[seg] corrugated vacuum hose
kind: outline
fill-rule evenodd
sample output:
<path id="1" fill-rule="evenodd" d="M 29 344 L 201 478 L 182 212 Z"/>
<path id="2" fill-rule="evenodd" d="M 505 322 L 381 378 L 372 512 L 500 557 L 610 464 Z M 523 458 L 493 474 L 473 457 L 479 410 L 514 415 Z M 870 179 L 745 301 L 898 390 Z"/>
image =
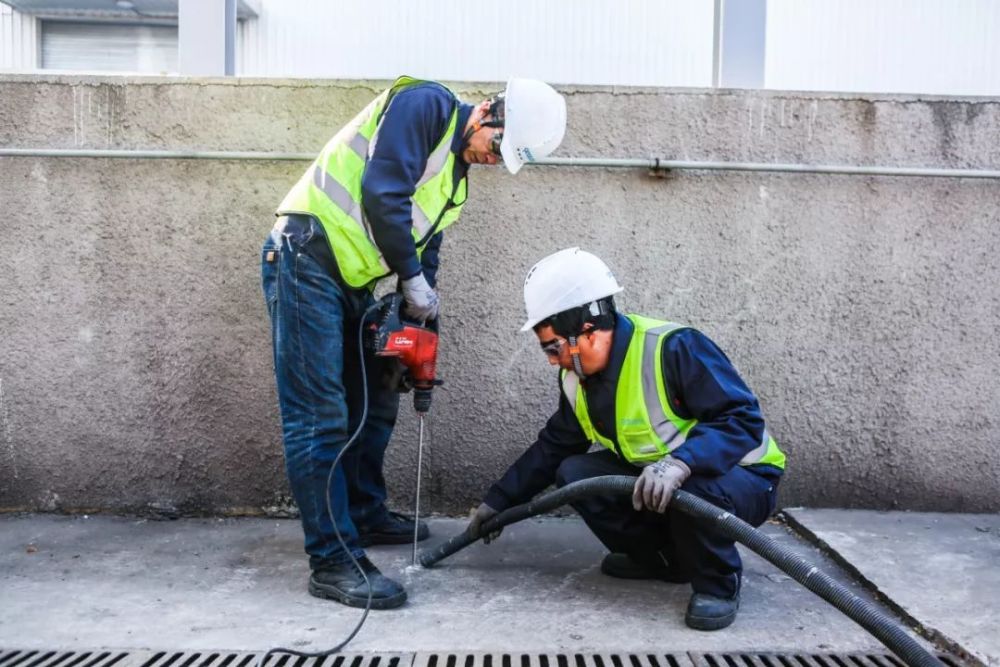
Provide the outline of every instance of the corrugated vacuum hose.
<path id="1" fill-rule="evenodd" d="M 926 650 L 890 618 L 876 608 L 854 594 L 813 565 L 735 516 L 688 492 L 677 490 L 671 500 L 670 507 L 690 515 L 717 532 L 749 548 L 842 612 L 874 636 L 911 667 L 944 667 L 942 662 Z M 630 476 L 603 476 L 575 482 L 500 513 L 482 524 L 481 534 L 485 535 L 505 526 L 573 502 L 582 498 L 601 495 L 631 495 L 637 478 Z M 432 549 L 424 551 L 420 557 L 420 564 L 428 568 L 479 539 L 464 531 Z"/>

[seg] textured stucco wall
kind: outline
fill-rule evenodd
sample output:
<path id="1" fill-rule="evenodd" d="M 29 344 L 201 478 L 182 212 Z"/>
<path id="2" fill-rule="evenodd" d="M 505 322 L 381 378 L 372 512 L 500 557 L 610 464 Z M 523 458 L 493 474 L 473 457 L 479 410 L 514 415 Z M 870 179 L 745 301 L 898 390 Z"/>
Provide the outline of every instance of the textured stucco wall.
<path id="1" fill-rule="evenodd" d="M 464 220 L 447 235 L 440 278 L 446 317 L 440 371 L 447 385 L 435 397 L 425 481 L 425 508 L 464 512 L 531 439 L 556 403 L 555 379 L 530 335 L 518 335 L 522 275 L 536 259 L 558 248 L 577 244 L 604 257 L 625 285 L 624 308 L 695 324 L 722 345 L 760 396 L 771 426 L 791 458 L 781 504 L 975 511 L 1000 511 L 1000 388 L 1000 183 L 992 181 L 730 173 L 684 173 L 658 180 L 638 171 L 528 168 L 515 178 L 498 169 L 475 168 Z M 277 202 L 306 165 L 301 163 L 38 158 L 0 158 L 0 200 L 5 238 L 0 273 L 0 508 L 202 511 L 258 511 L 287 504 L 267 321 L 258 286 L 259 249 Z M 567 88 L 571 128 L 558 154 L 955 167 L 1000 167 L 1000 100 L 841 96 L 768 92 Z M 296 151 L 313 152 L 381 87 L 378 83 L 69 78 L 0 77 L 0 146 Z M 399 506 L 412 499 L 416 430 L 407 399 L 387 465 L 392 495 Z M 477 99 L 490 87 L 465 85 L 458 88 Z"/>

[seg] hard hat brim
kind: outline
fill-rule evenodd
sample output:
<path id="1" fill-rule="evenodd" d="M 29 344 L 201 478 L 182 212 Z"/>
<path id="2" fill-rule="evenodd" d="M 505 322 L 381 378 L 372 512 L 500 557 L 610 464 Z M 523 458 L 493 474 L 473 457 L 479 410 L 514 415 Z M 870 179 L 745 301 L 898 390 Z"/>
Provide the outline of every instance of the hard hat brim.
<path id="1" fill-rule="evenodd" d="M 520 329 L 520 332 L 525 332 L 530 330 L 541 320 L 534 320 L 528 319 L 525 323 Z"/>
<path id="2" fill-rule="evenodd" d="M 541 321 L 557 313 L 552 313 L 543 317 L 534 319 L 528 319 L 520 329 L 520 332 L 525 332 L 530 330 Z M 616 289 L 615 289 L 606 295 L 598 298 L 605 298 L 617 295 L 625 289 L 620 286 Z M 590 303 L 589 301 L 584 303 Z M 583 303 L 578 305 L 584 305 Z"/>
<path id="3" fill-rule="evenodd" d="M 501 156 L 504 165 L 511 174 L 517 174 L 523 165 L 523 163 L 518 156 L 516 150 L 513 146 L 506 133 L 500 145 Z"/>

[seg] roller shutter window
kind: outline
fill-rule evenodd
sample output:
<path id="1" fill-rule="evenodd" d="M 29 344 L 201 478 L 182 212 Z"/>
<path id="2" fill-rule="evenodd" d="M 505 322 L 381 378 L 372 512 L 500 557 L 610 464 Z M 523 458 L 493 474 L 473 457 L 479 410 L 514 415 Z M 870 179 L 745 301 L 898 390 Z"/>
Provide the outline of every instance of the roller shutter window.
<path id="1" fill-rule="evenodd" d="M 41 26 L 42 69 L 89 71 L 112 71 L 150 73 L 177 73 L 178 30 L 176 26 L 55 21 L 44 20 Z"/>

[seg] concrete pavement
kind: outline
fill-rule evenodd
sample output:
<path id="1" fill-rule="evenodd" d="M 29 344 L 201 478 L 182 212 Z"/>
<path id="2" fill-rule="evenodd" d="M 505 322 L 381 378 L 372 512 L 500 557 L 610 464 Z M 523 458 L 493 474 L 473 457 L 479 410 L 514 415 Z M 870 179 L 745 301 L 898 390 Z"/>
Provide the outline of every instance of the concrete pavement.
<path id="1" fill-rule="evenodd" d="M 1000 665 L 1000 514 L 960 514 L 792 509 L 785 512 L 797 530 L 822 546 L 858 580 L 874 591 L 913 626 L 920 625 L 924 633 L 958 652 L 965 650 L 985 664 Z"/>
<path id="2" fill-rule="evenodd" d="M 298 521 L 266 519 L 191 519 L 156 521 L 106 516 L 8 515 L 0 517 L 0 648 L 77 649 L 85 648 L 262 650 L 278 645 L 308 650 L 327 648 L 346 636 L 362 612 L 313 598 L 305 593 L 307 572 Z M 411 600 L 400 610 L 373 613 L 350 647 L 351 651 L 499 651 L 514 647 L 523 652 L 585 651 L 884 651 L 884 647 L 842 614 L 755 555 L 744 551 L 746 567 L 742 609 L 735 625 L 723 632 L 701 633 L 686 628 L 682 619 L 690 589 L 658 582 L 616 581 L 600 574 L 598 566 L 604 550 L 577 518 L 542 518 L 509 527 L 495 545 L 473 545 L 429 570 L 409 567 L 409 546 L 371 548 L 372 561 L 407 585 Z M 928 622 L 952 647 L 965 648 L 983 664 L 999 664 L 991 630 L 962 622 L 961 609 L 949 608 L 955 628 L 932 618 L 938 608 L 907 603 L 906 608 L 931 617 Z M 811 560 L 860 595 L 872 599 L 860 581 L 786 527 L 773 522 L 763 528 L 772 537 Z M 882 539 L 880 523 L 865 524 L 865 513 L 819 513 L 816 530 L 826 530 L 837 516 L 850 517 L 859 540 Z M 1000 588 L 992 578 L 979 592 L 977 608 L 964 611 L 969 618 L 1000 609 Z M 853 561 L 873 582 L 900 563 L 866 558 L 866 549 L 858 548 Z M 462 529 L 463 520 L 434 518 L 432 544 Z M 968 548 L 966 566 L 989 567 L 993 552 Z M 897 546 L 901 554 L 917 553 L 920 534 Z M 796 521 L 810 524 L 809 513 L 796 511 Z M 938 593 L 924 584 L 918 589 L 931 598 Z M 937 535 L 923 531 L 929 547 Z"/>

